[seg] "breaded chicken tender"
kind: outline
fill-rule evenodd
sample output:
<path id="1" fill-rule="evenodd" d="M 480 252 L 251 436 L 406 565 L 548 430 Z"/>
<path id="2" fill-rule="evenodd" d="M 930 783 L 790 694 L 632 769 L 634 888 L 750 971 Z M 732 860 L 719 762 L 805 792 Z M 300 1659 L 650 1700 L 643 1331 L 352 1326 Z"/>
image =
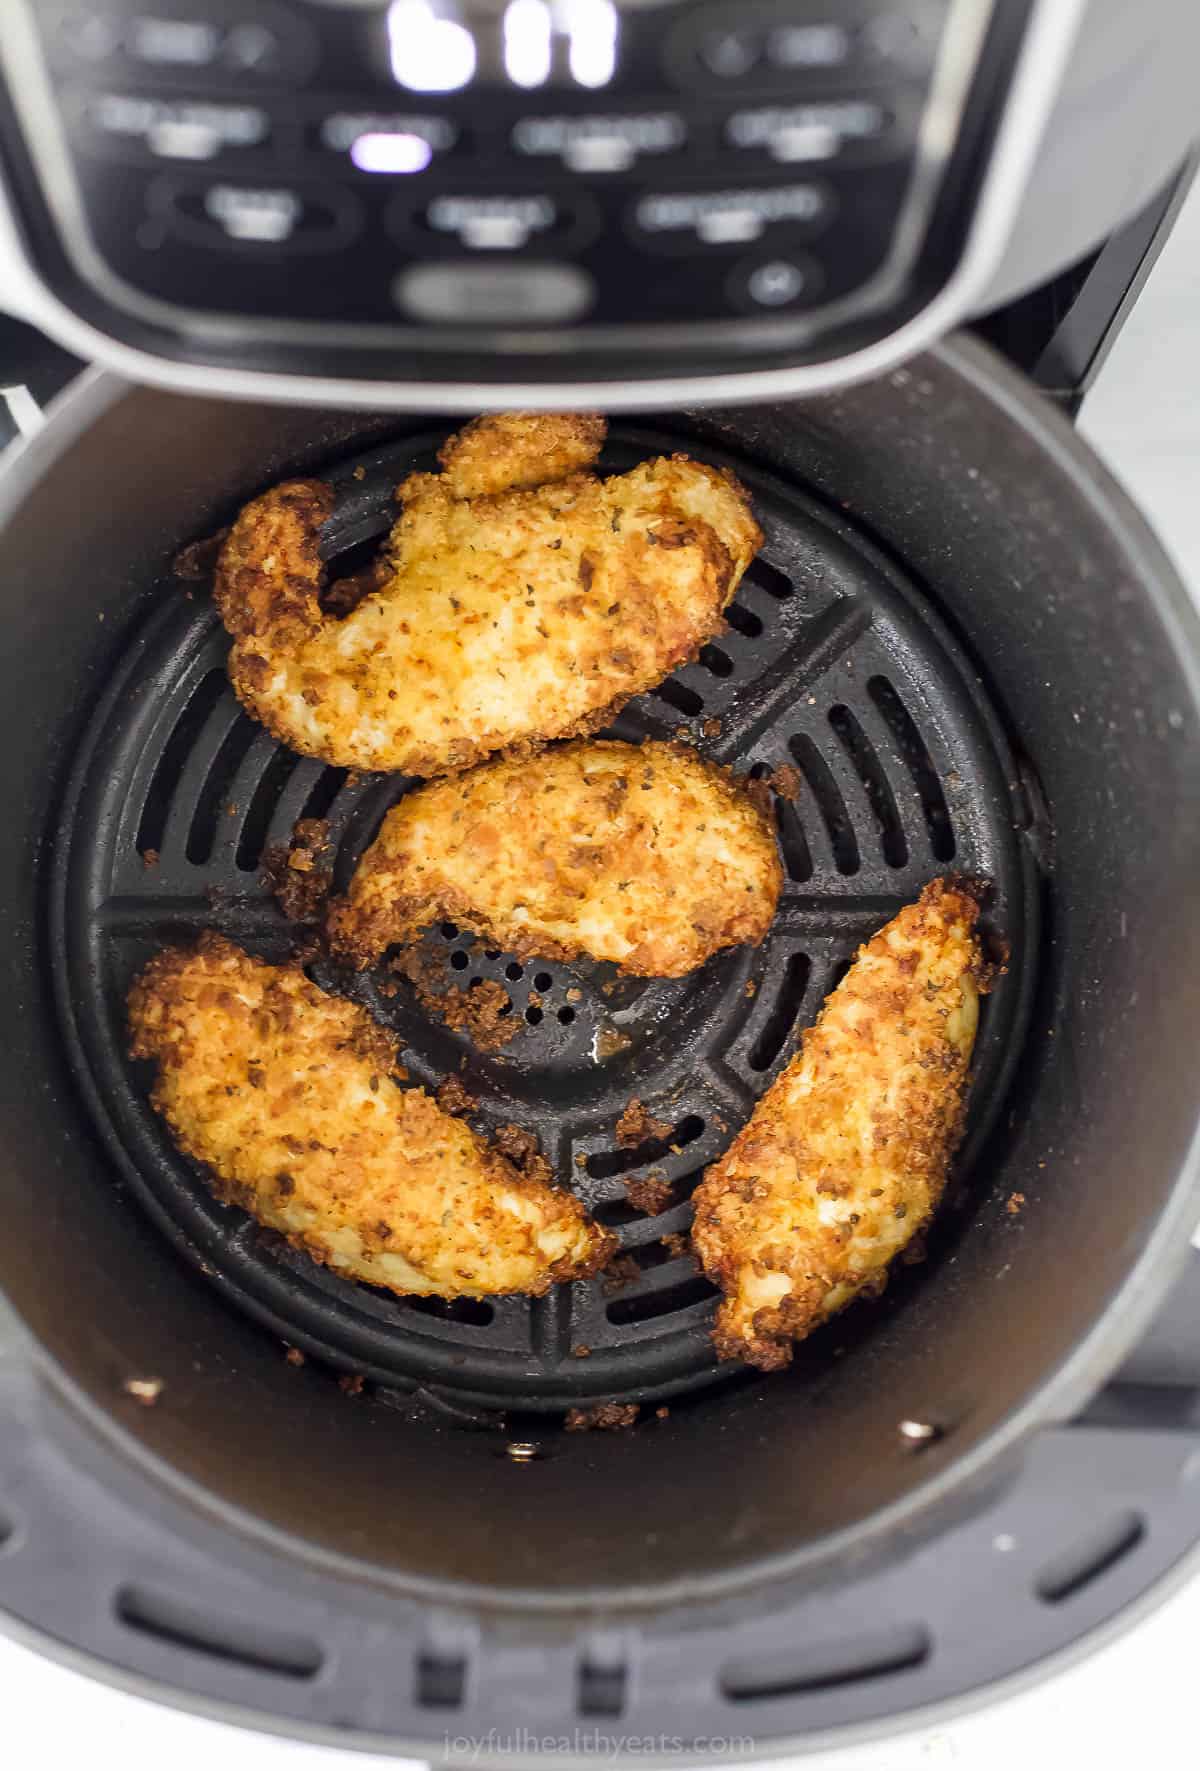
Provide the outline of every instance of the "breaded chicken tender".
<path id="1" fill-rule="evenodd" d="M 517 956 L 570 959 L 583 955 L 616 963 L 627 974 L 645 977 L 682 977 L 727 945 L 760 942 L 771 923 L 783 879 L 773 826 L 736 780 L 681 745 L 580 740 L 527 759 L 501 759 L 410 792 L 391 810 L 353 877 L 348 896 L 332 908 L 328 930 L 334 947 L 362 967 L 432 923 L 448 917 Z"/>
<path id="2" fill-rule="evenodd" d="M 351 1277 L 404 1294 L 475 1297 L 520 1292 L 541 1295 L 555 1282 L 593 1273 L 610 1257 L 614 1238 L 591 1223 L 573 1195 L 524 1175 L 460 1120 L 445 1114 L 423 1090 L 398 1086 L 395 1039 L 358 1006 L 322 993 L 297 965 L 275 966 L 256 960 L 224 938 L 209 933 L 191 950 L 168 948 L 151 960 L 130 991 L 131 1054 L 159 1064 L 151 1099 L 182 1151 L 210 1167 L 218 1197 L 238 1205 L 312 1257 Z"/>
<path id="3" fill-rule="evenodd" d="M 773 1084 L 723 1158 L 711 1167 L 696 1193 L 693 1244 L 707 1274 L 725 1292 L 713 1337 L 719 1355 L 775 1370 L 791 1361 L 792 1345 L 858 1294 L 882 1289 L 889 1261 L 925 1226 L 937 1205 L 962 1128 L 967 1077 L 985 974 L 975 927 L 979 904 L 970 888 L 938 879 L 866 945 L 803 1039 L 802 1049 Z"/>
<path id="4" fill-rule="evenodd" d="M 602 481 L 590 472 L 605 438 L 604 420 L 580 415 L 506 414 L 470 424 L 441 450 L 442 474 L 412 474 L 396 491 L 401 510 L 383 557 L 345 600 L 334 586 L 323 606 L 327 575 L 319 553 L 320 527 L 335 505 L 332 488 L 314 479 L 281 484 L 243 509 L 222 548 L 215 579 L 216 605 L 234 641 L 228 662 L 231 681 L 244 706 L 284 744 L 332 764 L 428 777 L 460 770 L 493 753 L 598 729 L 630 698 L 654 686 L 722 629 L 722 614 L 762 539 L 744 490 L 729 473 L 677 456 L 646 461 L 628 473 Z M 330 610 L 355 602 L 339 619 Z"/>

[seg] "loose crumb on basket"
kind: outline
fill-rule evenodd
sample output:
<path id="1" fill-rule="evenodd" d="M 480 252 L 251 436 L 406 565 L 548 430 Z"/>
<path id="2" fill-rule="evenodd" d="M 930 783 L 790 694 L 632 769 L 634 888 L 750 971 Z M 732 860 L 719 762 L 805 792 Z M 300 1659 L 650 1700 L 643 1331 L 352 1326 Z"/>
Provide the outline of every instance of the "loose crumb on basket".
<path id="1" fill-rule="evenodd" d="M 691 1253 L 690 1238 L 686 1232 L 667 1232 L 661 1238 L 661 1242 L 673 1259 L 682 1258 Z"/>
<path id="2" fill-rule="evenodd" d="M 125 1379 L 122 1387 L 126 1393 L 144 1407 L 151 1407 L 156 1404 L 165 1388 L 165 1381 L 160 1377 L 131 1377 Z"/>
<path id="3" fill-rule="evenodd" d="M 464 1117 L 472 1113 L 479 1103 L 467 1091 L 460 1077 L 456 1075 L 450 1075 L 440 1083 L 435 1093 L 436 1102 L 443 1111 L 455 1116 Z"/>
<path id="4" fill-rule="evenodd" d="M 506 989 L 495 980 L 481 980 L 463 989 L 447 987 L 444 959 L 430 956 L 418 949 L 404 950 L 390 961 L 390 970 L 406 978 L 413 985 L 422 1008 L 439 1019 L 452 1030 L 465 1033 L 481 1052 L 497 1051 L 509 1042 L 524 1024 L 520 1017 L 514 1016 Z M 394 994 L 394 990 L 381 986 L 384 994 Z"/>
<path id="5" fill-rule="evenodd" d="M 798 769 L 793 764 L 784 764 L 773 771 L 770 777 L 770 784 L 774 792 L 781 798 L 789 802 L 794 802 L 799 798 L 802 787 L 802 778 Z"/>
<path id="6" fill-rule="evenodd" d="M 580 1359 L 590 1357 L 592 1351 L 590 1347 L 582 1343 L 572 1348 L 572 1356 Z"/>
<path id="7" fill-rule="evenodd" d="M 498 1128 L 492 1135 L 491 1142 L 522 1174 L 541 1184 L 552 1186 L 555 1178 L 552 1166 L 543 1153 L 537 1135 L 515 1124 L 507 1124 Z"/>
<path id="8" fill-rule="evenodd" d="M 664 1141 L 669 1138 L 674 1128 L 671 1123 L 654 1118 L 638 1098 L 633 1098 L 627 1105 L 615 1126 L 615 1136 L 618 1146 L 623 1149 L 635 1148 L 648 1141 Z"/>
<path id="9" fill-rule="evenodd" d="M 363 1392 L 365 1380 L 362 1374 L 342 1374 L 337 1380 L 339 1389 L 348 1395 L 359 1396 Z"/>
<path id="10" fill-rule="evenodd" d="M 141 852 L 142 865 L 148 870 L 152 870 L 158 866 L 160 859 L 160 852 L 153 848 L 148 848 Z"/>
<path id="11" fill-rule="evenodd" d="M 666 1210 L 673 1201 L 673 1186 L 662 1174 L 653 1173 L 648 1175 L 628 1177 L 624 1183 L 626 1196 L 633 1207 L 648 1216 L 655 1216 Z"/>
<path id="12" fill-rule="evenodd" d="M 723 729 L 721 719 L 717 717 L 711 717 L 704 720 L 701 730 L 704 737 L 710 740 L 714 740 L 720 737 Z"/>
<path id="13" fill-rule="evenodd" d="M 286 1362 L 293 1367 L 303 1367 L 306 1363 L 306 1356 L 302 1350 L 292 1345 L 286 1348 L 285 1356 Z"/>
<path id="14" fill-rule="evenodd" d="M 172 572 L 176 577 L 184 580 L 197 581 L 209 578 L 214 570 L 219 552 L 229 532 L 228 528 L 222 528 L 213 534 L 186 546 L 177 552 L 172 562 Z"/>
<path id="15" fill-rule="evenodd" d="M 1015 1192 L 1009 1196 L 1006 1205 L 1006 1210 L 1008 1214 L 1014 1217 L 1018 1216 L 1026 1202 L 1026 1196 L 1020 1192 Z"/>
<path id="16" fill-rule="evenodd" d="M 620 1404 L 611 1402 L 599 1404 L 587 1409 L 573 1408 L 567 1412 L 564 1424 L 567 1432 L 583 1432 L 595 1430 L 608 1431 L 626 1430 L 632 1428 L 638 1420 L 640 1409 L 638 1404 Z"/>
<path id="17" fill-rule="evenodd" d="M 286 917 L 293 922 L 312 924 L 321 920 L 331 888 L 333 873 L 328 820 L 304 819 L 297 823 L 287 846 L 274 845 L 265 851 L 261 868 L 264 881 Z"/>
<path id="18" fill-rule="evenodd" d="M 620 1291 L 641 1278 L 641 1269 L 634 1258 L 627 1254 L 616 1254 L 602 1271 L 603 1288 L 607 1296 Z"/>

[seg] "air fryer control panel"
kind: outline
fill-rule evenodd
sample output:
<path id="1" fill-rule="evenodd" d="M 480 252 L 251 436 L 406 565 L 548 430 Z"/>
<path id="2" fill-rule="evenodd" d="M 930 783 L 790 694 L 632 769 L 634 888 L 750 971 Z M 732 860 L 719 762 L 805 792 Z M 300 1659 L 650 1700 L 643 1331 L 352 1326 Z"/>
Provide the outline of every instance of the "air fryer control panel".
<path id="1" fill-rule="evenodd" d="M 102 332 L 161 355 L 355 377 L 615 379 L 671 368 L 699 374 L 821 359 L 886 335 L 932 297 L 956 267 L 1032 7 L 1019 0 L 489 0 L 19 0 L 6 0 L 1 24 L 6 178 L 28 255 L 58 298 Z"/>

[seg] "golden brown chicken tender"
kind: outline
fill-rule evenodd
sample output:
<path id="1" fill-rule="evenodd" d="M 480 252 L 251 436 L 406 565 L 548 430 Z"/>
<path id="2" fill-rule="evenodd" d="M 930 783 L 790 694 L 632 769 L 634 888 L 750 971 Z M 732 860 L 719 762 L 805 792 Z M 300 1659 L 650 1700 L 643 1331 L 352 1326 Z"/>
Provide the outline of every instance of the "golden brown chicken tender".
<path id="1" fill-rule="evenodd" d="M 529 759 L 502 759 L 408 793 L 390 812 L 356 872 L 347 897 L 332 908 L 329 927 L 334 946 L 362 967 L 435 921 L 449 917 L 516 955 L 568 960 L 581 955 L 614 962 L 627 974 L 646 977 L 682 977 L 726 945 L 760 942 L 771 923 L 783 878 L 772 823 L 731 776 L 679 745 L 580 740 Z"/>
<path id="2" fill-rule="evenodd" d="M 184 1153 L 210 1166 L 219 1196 L 243 1208 L 314 1258 L 349 1276 L 402 1293 L 447 1297 L 546 1292 L 552 1283 L 594 1273 L 614 1252 L 614 1238 L 591 1223 L 573 1195 L 523 1174 L 460 1120 L 450 1117 L 422 1090 L 397 1085 L 395 1040 L 359 1006 L 324 994 L 295 965 L 275 966 L 256 960 L 222 937 L 208 934 L 194 950 L 166 949 L 151 960 L 130 991 L 131 1052 L 160 1066 L 151 1098 Z"/>
<path id="3" fill-rule="evenodd" d="M 711 1167 L 695 1195 L 694 1247 L 709 1277 L 725 1291 L 713 1337 L 719 1354 L 772 1370 L 788 1364 L 797 1341 L 859 1293 L 883 1288 L 888 1263 L 928 1221 L 944 1189 L 949 1162 L 961 1135 L 967 1077 L 985 974 L 976 934 L 977 900 L 970 888 L 938 879 L 867 944 L 804 1038 L 802 1050 L 774 1083 L 724 1157 Z"/>
<path id="4" fill-rule="evenodd" d="M 339 619 L 321 605 L 327 577 L 319 553 L 319 528 L 333 509 L 333 490 L 316 480 L 284 483 L 243 509 L 222 549 L 215 580 L 216 605 L 234 640 L 229 662 L 231 682 L 246 708 L 286 745 L 332 764 L 429 776 L 465 768 L 492 753 L 597 729 L 626 701 L 658 683 L 722 628 L 722 614 L 762 539 L 744 491 L 730 474 L 678 456 L 646 461 L 627 474 L 602 480 L 585 471 L 603 444 L 604 421 L 579 415 L 509 414 L 475 422 L 443 448 L 444 473 L 411 475 L 397 490 L 401 513 L 377 568 L 344 600 L 333 587 L 330 606 L 355 605 Z"/>

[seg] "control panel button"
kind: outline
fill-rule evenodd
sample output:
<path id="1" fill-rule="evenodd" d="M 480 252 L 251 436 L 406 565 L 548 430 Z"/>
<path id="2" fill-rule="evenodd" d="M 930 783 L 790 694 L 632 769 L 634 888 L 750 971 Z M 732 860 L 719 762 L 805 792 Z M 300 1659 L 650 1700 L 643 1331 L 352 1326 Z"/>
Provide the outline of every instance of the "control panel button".
<path id="1" fill-rule="evenodd" d="M 492 325 L 567 323 L 581 318 L 593 304 L 595 290 L 591 278 L 578 265 L 526 262 L 510 265 L 480 265 L 455 261 L 416 265 L 401 273 L 393 282 L 394 303 L 414 318 L 429 323 Z"/>
<path id="2" fill-rule="evenodd" d="M 841 69 L 850 64 L 854 49 L 854 35 L 848 25 L 835 20 L 816 23 L 791 23 L 778 26 L 768 32 L 766 39 L 766 61 L 773 67 L 790 71 L 810 69 Z"/>
<path id="3" fill-rule="evenodd" d="M 343 110 L 330 112 L 310 128 L 309 147 L 325 156 L 337 155 L 361 172 L 372 174 L 409 174 L 423 171 L 435 158 L 453 148 L 459 140 L 458 126 L 450 119 L 439 115 L 355 110 Z"/>
<path id="4" fill-rule="evenodd" d="M 269 4 L 243 5 L 237 0 L 210 0 L 187 11 L 137 11 L 131 18 L 97 6 L 62 13 L 52 40 L 58 52 L 92 64 L 108 63 L 116 70 L 115 77 L 208 76 L 215 80 L 306 75 L 315 60 L 315 39 L 311 29 L 288 10 Z"/>
<path id="5" fill-rule="evenodd" d="M 226 152 L 261 148 L 269 140 L 272 126 L 267 112 L 259 106 L 215 103 L 198 100 L 178 100 L 109 92 L 97 94 L 84 101 L 83 118 L 95 137 L 109 143 L 135 143 L 157 159 L 202 161 Z"/>
<path id="6" fill-rule="evenodd" d="M 433 199 L 423 211 L 424 225 L 434 232 L 455 237 L 464 246 L 478 250 L 518 249 L 526 245 L 530 239 L 554 229 L 559 220 L 558 207 L 552 198 L 542 195 L 494 195 L 480 196 L 445 194 Z"/>
<path id="7" fill-rule="evenodd" d="M 785 7 L 762 0 L 687 10 L 667 44 L 667 64 L 673 75 L 684 83 L 714 89 L 742 82 L 795 93 L 797 79 L 825 87 L 849 79 L 916 78 L 930 74 L 951 0 L 891 0 L 876 7 L 859 3 Z"/>
<path id="8" fill-rule="evenodd" d="M 734 112 L 725 124 L 725 139 L 731 147 L 764 151 L 775 162 L 783 164 L 836 158 L 859 146 L 879 144 L 894 131 L 895 118 L 890 108 L 870 98 L 849 98 L 800 104 L 751 107 Z"/>
<path id="9" fill-rule="evenodd" d="M 572 171 L 583 173 L 618 172 L 629 169 L 644 155 L 657 155 L 681 149 L 688 134 L 683 117 L 672 111 L 619 115 L 563 115 L 533 116 L 520 119 L 511 132 L 512 147 L 522 156 L 559 158 Z"/>
<path id="10" fill-rule="evenodd" d="M 335 187 L 300 189 L 285 185 L 254 185 L 224 181 L 210 183 L 162 181 L 149 193 L 149 206 L 179 237 L 196 244 L 219 247 L 234 245 L 297 251 L 326 250 L 345 245 L 359 229 L 361 219 L 355 199 Z"/>
<path id="11" fill-rule="evenodd" d="M 808 256 L 790 255 L 750 261 L 737 267 L 730 281 L 731 293 L 738 304 L 749 311 L 787 311 L 809 305 L 817 299 L 825 283 L 824 273 L 817 261 Z"/>
<path id="12" fill-rule="evenodd" d="M 753 242 L 778 225 L 814 231 L 832 215 L 833 197 L 826 187 L 813 183 L 709 190 L 650 193 L 639 199 L 632 214 L 636 231 L 647 241 L 682 246 L 697 240 L 709 246 Z"/>

